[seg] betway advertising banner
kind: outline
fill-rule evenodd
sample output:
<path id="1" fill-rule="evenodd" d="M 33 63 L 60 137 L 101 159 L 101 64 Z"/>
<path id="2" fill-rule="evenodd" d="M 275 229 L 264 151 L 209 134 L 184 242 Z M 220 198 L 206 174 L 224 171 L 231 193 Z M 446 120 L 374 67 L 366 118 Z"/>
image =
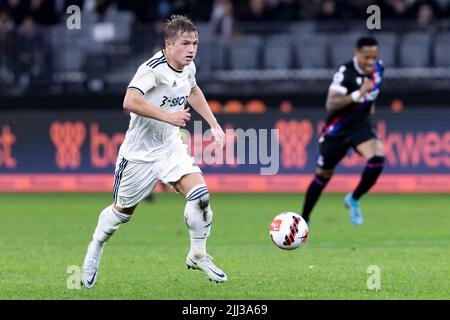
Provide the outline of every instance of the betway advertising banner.
<path id="1" fill-rule="evenodd" d="M 0 112 L 0 191 L 6 192 L 29 191 L 111 191 L 117 154 L 128 126 L 129 116 L 119 110 L 86 112 L 64 111 L 60 112 L 42 111 Z M 216 117 L 226 133 L 226 146 L 222 149 L 216 148 L 207 123 L 194 115 L 187 128 L 180 130 L 180 138 L 188 145 L 191 154 L 204 173 L 210 191 L 241 192 L 304 192 L 312 178 L 315 170 L 318 148 L 317 138 L 325 118 L 324 110 L 307 108 L 288 113 L 271 112 L 259 114 L 220 114 Z M 373 116 L 373 123 L 384 144 L 387 164 L 373 192 L 450 192 L 450 109 L 437 108 L 417 108 L 396 113 L 387 110 L 379 111 Z M 336 173 L 326 190 L 333 192 L 347 192 L 354 188 L 365 165 L 365 160 L 350 150 L 336 169 Z"/>

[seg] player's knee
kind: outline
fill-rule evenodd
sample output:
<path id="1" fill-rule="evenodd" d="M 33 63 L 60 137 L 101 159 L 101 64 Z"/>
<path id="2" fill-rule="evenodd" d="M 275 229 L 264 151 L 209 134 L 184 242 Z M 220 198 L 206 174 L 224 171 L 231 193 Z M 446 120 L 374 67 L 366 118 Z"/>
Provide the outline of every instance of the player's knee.
<path id="1" fill-rule="evenodd" d="M 382 142 L 380 141 L 382 140 L 377 140 L 376 143 L 375 152 L 374 156 L 383 156 L 384 158 L 384 146 Z"/>
<path id="2" fill-rule="evenodd" d="M 325 169 L 318 167 L 315 172 L 316 175 L 322 178 L 326 179 L 330 179 L 332 176 L 334 172 L 334 170 L 332 169 Z"/>
<path id="3" fill-rule="evenodd" d="M 114 209 L 118 211 L 120 213 L 127 215 L 131 215 L 133 214 L 135 209 L 136 209 L 137 205 L 133 206 L 134 207 L 124 208 L 118 207 L 118 206 L 114 204 Z"/>

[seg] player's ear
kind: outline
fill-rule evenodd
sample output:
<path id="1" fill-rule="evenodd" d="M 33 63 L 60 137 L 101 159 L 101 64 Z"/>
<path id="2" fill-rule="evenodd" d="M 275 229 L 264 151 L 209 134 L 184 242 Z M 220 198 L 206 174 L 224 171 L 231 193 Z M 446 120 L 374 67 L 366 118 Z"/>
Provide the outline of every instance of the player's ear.
<path id="1" fill-rule="evenodd" d="M 167 38 L 163 41 L 165 41 L 165 46 L 168 47 L 174 44 L 176 37 L 171 37 Z"/>

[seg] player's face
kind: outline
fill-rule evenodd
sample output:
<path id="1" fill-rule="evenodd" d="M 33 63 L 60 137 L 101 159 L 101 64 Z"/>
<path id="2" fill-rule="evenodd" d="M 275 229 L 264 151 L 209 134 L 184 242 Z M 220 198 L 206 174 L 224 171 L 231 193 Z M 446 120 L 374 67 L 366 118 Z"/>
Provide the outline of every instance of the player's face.
<path id="1" fill-rule="evenodd" d="M 166 50 L 170 55 L 176 68 L 180 68 L 180 69 L 189 64 L 193 61 L 196 55 L 198 44 L 198 37 L 197 33 L 193 32 L 184 32 L 172 41 L 169 41 L 166 46 Z"/>
<path id="2" fill-rule="evenodd" d="M 376 46 L 365 46 L 358 50 L 357 48 L 356 53 L 357 61 L 360 68 L 366 73 L 372 73 L 374 69 L 374 65 L 376 61 L 378 58 L 378 47 Z"/>

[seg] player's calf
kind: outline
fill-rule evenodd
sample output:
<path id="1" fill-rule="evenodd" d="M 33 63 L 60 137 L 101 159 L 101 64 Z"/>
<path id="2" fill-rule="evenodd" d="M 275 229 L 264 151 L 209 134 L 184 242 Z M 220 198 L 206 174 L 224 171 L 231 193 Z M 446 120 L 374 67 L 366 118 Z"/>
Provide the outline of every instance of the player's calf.
<path id="1" fill-rule="evenodd" d="M 211 209 L 210 202 L 209 192 L 205 184 L 200 184 L 190 190 L 186 195 L 187 202 L 185 208 L 184 216 L 186 224 L 188 227 L 191 240 L 190 256 L 194 258 L 200 258 L 206 256 L 206 240 L 210 233 L 212 221 L 213 213 Z"/>
<path id="2" fill-rule="evenodd" d="M 317 170 L 320 172 L 317 172 L 309 186 L 306 193 L 302 213 L 302 217 L 308 224 L 309 222 L 310 215 L 320 196 L 323 190 L 326 186 L 330 180 L 333 172 L 331 171 L 324 172 Z"/>
<path id="3" fill-rule="evenodd" d="M 103 210 L 99 216 L 98 223 L 93 235 L 93 241 L 100 246 L 107 242 L 109 239 L 115 232 L 119 228 L 121 224 L 126 223 L 131 219 L 131 215 L 122 213 L 115 209 L 116 208 L 112 205 Z"/>
<path id="4" fill-rule="evenodd" d="M 187 267 L 196 270 L 202 270 L 211 281 L 220 282 L 224 282 L 228 279 L 225 273 L 212 263 L 212 258 L 206 254 L 206 240 L 210 233 L 213 215 L 210 204 L 210 199 L 208 190 L 205 184 L 200 184 L 190 190 L 186 196 L 187 201 L 184 215 L 186 224 L 188 225 L 191 242 L 191 247 L 186 259 Z"/>
<path id="5" fill-rule="evenodd" d="M 90 243 L 87 250 L 82 269 L 82 282 L 87 288 L 91 288 L 95 283 L 98 275 L 99 267 L 104 245 L 114 233 L 119 228 L 121 224 L 129 221 L 132 215 L 127 215 L 119 212 L 111 205 L 103 210 L 100 215 L 98 221 L 97 226 L 94 232 L 92 241 Z"/>
<path id="6" fill-rule="evenodd" d="M 374 156 L 369 159 L 365 168 L 361 176 L 361 179 L 358 185 L 354 191 L 352 196 L 354 200 L 358 200 L 373 187 L 381 173 L 384 167 L 384 163 L 385 159 L 384 156 Z"/>

